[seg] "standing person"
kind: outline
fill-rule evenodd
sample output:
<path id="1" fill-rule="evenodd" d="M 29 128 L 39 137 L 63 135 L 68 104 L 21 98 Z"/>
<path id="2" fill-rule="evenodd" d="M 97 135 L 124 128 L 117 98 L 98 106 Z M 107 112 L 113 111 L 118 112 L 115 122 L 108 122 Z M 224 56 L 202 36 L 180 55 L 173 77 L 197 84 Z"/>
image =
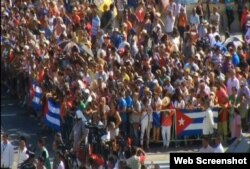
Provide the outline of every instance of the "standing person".
<path id="1" fill-rule="evenodd" d="M 42 138 L 41 137 L 38 141 L 38 145 L 37 143 L 40 153 L 39 151 L 39 156 L 40 156 L 44 158 L 45 162 L 46 169 L 51 169 L 51 167 L 49 159 L 49 154 L 47 148 L 45 146 L 45 140 Z"/>
<path id="2" fill-rule="evenodd" d="M 241 22 L 241 20 L 243 12 L 243 8 L 245 7 L 246 1 L 247 0 L 238 0 L 236 1 L 238 5 L 237 9 L 238 17 L 239 22 Z"/>
<path id="3" fill-rule="evenodd" d="M 233 125 L 232 136 L 231 134 L 232 139 L 236 139 L 241 137 L 242 133 L 242 129 L 241 118 L 240 113 L 238 109 L 235 109 L 234 111 L 235 113 Z"/>
<path id="4" fill-rule="evenodd" d="M 146 143 L 147 148 L 149 148 L 150 129 L 151 127 L 151 118 L 153 110 L 150 104 L 150 100 L 146 97 L 142 99 L 141 114 L 141 120 L 140 118 L 141 127 L 140 144 L 142 148 L 144 145 L 144 138 L 145 132 L 147 136 Z"/>
<path id="5" fill-rule="evenodd" d="M 222 137 L 219 135 L 218 135 L 215 140 L 215 144 L 216 146 L 214 150 L 215 153 L 224 153 L 225 151 L 221 142 L 222 142 Z"/>
<path id="6" fill-rule="evenodd" d="M 248 86 L 248 84 L 246 80 L 247 79 L 242 79 L 240 83 L 240 87 L 241 85 L 239 92 L 239 98 L 240 104 L 239 109 L 241 118 L 242 128 L 244 132 L 247 132 L 248 130 L 248 123 L 247 125 L 248 117 L 248 113 L 250 106 L 250 90 Z"/>
<path id="7" fill-rule="evenodd" d="M 95 46 L 96 38 L 100 28 L 101 24 L 101 22 L 96 10 L 96 9 L 93 10 L 92 23 L 92 32 L 91 30 L 92 34 L 92 44 L 94 48 Z"/>
<path id="8" fill-rule="evenodd" d="M 9 137 L 7 133 L 4 133 L 2 137 L 1 148 L 1 168 L 4 169 L 11 169 L 13 164 L 14 156 L 14 149 L 12 145 L 8 139 L 9 139 Z"/>
<path id="9" fill-rule="evenodd" d="M 20 138 L 18 150 L 18 161 L 17 159 L 18 164 L 18 168 L 20 167 L 23 162 L 29 158 L 28 154 L 26 153 L 27 151 L 26 142 L 26 138 L 22 136 Z"/>
<path id="10" fill-rule="evenodd" d="M 170 143 L 171 137 L 171 127 L 172 127 L 174 111 L 166 110 L 167 109 L 171 109 L 172 107 L 170 103 L 170 98 L 168 97 L 164 97 L 162 101 L 162 107 L 161 105 L 162 113 L 162 117 L 161 124 L 162 130 L 163 146 L 164 148 L 168 148 Z"/>
<path id="11" fill-rule="evenodd" d="M 127 166 L 132 169 L 140 169 L 141 167 L 141 162 L 144 155 L 145 157 L 145 153 L 141 148 L 137 148 L 133 147 L 131 149 L 131 157 L 127 159 Z M 143 154 L 143 156 L 140 155 Z"/>
<path id="12" fill-rule="evenodd" d="M 114 124 L 115 132 L 115 136 L 118 136 L 119 132 L 119 127 L 122 121 L 122 120 L 118 111 L 117 110 L 116 106 L 114 101 L 113 100 L 110 104 L 110 110 L 107 114 L 106 117 L 107 115 L 106 119 L 107 117 L 107 124 L 108 126 L 112 124 Z M 112 139 L 112 136 L 111 137 Z"/>
<path id="13" fill-rule="evenodd" d="M 216 27 L 216 31 L 219 32 L 220 20 L 220 15 L 218 11 L 217 7 L 213 7 L 213 11 L 210 18 L 210 23 L 214 26 Z"/>
<path id="14" fill-rule="evenodd" d="M 228 133 L 228 125 L 227 127 L 228 119 L 228 108 L 229 104 L 228 95 L 226 90 L 226 86 L 221 81 L 219 82 L 218 82 L 216 94 L 216 98 L 215 98 L 217 103 L 221 108 L 220 112 L 219 110 L 219 115 L 218 130 L 222 135 L 224 139 L 227 137 Z"/>
<path id="15" fill-rule="evenodd" d="M 170 9 L 167 13 L 167 15 L 165 21 L 165 31 L 168 35 L 172 35 L 173 30 L 175 22 L 175 17 Z"/>
<path id="16" fill-rule="evenodd" d="M 177 18 L 177 24 L 178 30 L 182 39 L 184 39 L 184 34 L 186 27 L 188 23 L 188 21 L 187 16 L 183 7 L 180 9 L 180 12 Z"/>
<path id="17" fill-rule="evenodd" d="M 118 110 L 122 121 L 121 122 L 120 127 L 120 131 L 124 133 L 125 135 L 125 137 L 127 137 L 128 121 L 128 116 L 126 112 L 127 110 L 127 103 L 125 99 L 125 91 L 121 91 L 119 100 L 118 105 Z"/>
<path id="18" fill-rule="evenodd" d="M 232 135 L 233 128 L 234 114 L 235 116 L 234 110 L 239 107 L 240 101 L 239 97 L 238 96 L 238 91 L 236 87 L 233 87 L 232 89 L 232 93 L 229 97 L 229 108 L 230 106 L 229 111 L 229 127 L 231 135 Z"/>
<path id="19" fill-rule="evenodd" d="M 154 94 L 152 101 L 153 115 L 153 140 L 154 142 L 158 142 L 160 139 L 160 135 L 161 119 L 161 104 L 162 104 L 160 96 L 161 96 L 162 92 L 162 87 L 158 85 L 155 87 Z"/>
<path id="20" fill-rule="evenodd" d="M 76 112 L 75 123 L 73 127 L 70 135 L 70 139 L 73 140 L 73 148 L 75 152 L 78 151 L 81 143 L 83 141 L 86 139 L 88 131 L 85 126 L 86 120 L 86 118 L 85 118 L 80 110 L 77 110 Z"/>
<path id="21" fill-rule="evenodd" d="M 207 136 L 203 136 L 202 139 L 202 148 L 198 151 L 201 153 L 213 153 L 214 151 L 214 150 L 209 144 L 209 137 Z"/>
<path id="22" fill-rule="evenodd" d="M 200 25 L 200 20 L 199 16 L 196 12 L 196 8 L 193 8 L 192 13 L 190 16 L 189 23 L 190 21 L 190 26 L 193 27 L 198 28 L 199 23 Z"/>
<path id="23" fill-rule="evenodd" d="M 205 112 L 205 115 L 203 121 L 203 135 L 208 136 L 210 136 L 212 133 L 213 135 L 214 123 L 213 113 L 210 107 L 210 100 L 208 99 L 206 100 L 204 100 L 203 103 L 203 108 Z"/>
<path id="24" fill-rule="evenodd" d="M 27 151 L 27 156 L 28 154 L 29 158 L 23 162 L 20 168 L 20 169 L 39 169 L 37 168 L 36 168 L 35 163 L 35 153 L 30 151 Z"/>
<path id="25" fill-rule="evenodd" d="M 137 92 L 135 92 L 133 98 L 134 101 L 133 104 L 132 112 L 131 117 L 131 123 L 133 128 L 133 132 L 134 142 L 136 146 L 138 146 L 140 141 L 139 142 L 140 138 L 139 133 L 140 124 L 140 120 L 141 106 L 141 101 L 139 99 L 139 93 Z"/>
<path id="26" fill-rule="evenodd" d="M 117 17 L 119 25 L 120 27 L 123 22 L 123 16 L 125 12 L 125 9 L 127 4 L 127 0 L 116 0 L 116 6 L 118 13 L 118 17 Z"/>
<path id="27" fill-rule="evenodd" d="M 225 0 L 226 9 L 226 13 L 228 22 L 228 26 L 227 24 L 229 31 L 231 30 L 231 25 L 233 22 L 235 18 L 234 15 L 233 7 L 234 5 L 234 0 Z"/>
<path id="28" fill-rule="evenodd" d="M 45 161 L 43 157 L 38 157 L 38 161 L 37 164 L 36 169 L 46 169 L 45 165 Z"/>
<path id="29" fill-rule="evenodd" d="M 58 162 L 56 169 L 65 169 L 64 158 L 63 153 L 60 151 L 59 150 L 56 154 L 56 158 Z"/>

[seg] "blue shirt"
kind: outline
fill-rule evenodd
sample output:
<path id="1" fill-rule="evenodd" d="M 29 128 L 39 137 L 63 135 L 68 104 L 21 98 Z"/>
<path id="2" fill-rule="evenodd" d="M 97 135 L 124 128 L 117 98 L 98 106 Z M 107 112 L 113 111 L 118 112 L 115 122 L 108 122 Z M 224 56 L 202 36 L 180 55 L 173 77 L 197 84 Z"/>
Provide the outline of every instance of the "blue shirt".
<path id="1" fill-rule="evenodd" d="M 101 22 L 99 17 L 97 16 L 95 16 L 92 20 L 92 35 L 95 36 L 96 36 L 99 30 L 99 29 Z"/>
<path id="2" fill-rule="evenodd" d="M 127 104 L 125 99 L 124 98 L 120 98 L 118 105 L 118 110 L 120 110 L 118 111 L 123 110 L 127 108 Z"/>
<path id="3" fill-rule="evenodd" d="M 237 53 L 234 53 L 232 57 L 232 62 L 234 66 L 238 66 L 240 63 L 240 58 Z"/>
<path id="4" fill-rule="evenodd" d="M 226 53 L 227 52 L 227 48 L 224 46 L 222 42 L 219 41 L 215 43 L 215 46 L 218 46 L 222 52 L 222 53 Z"/>
<path id="5" fill-rule="evenodd" d="M 111 42 L 116 46 L 114 47 L 118 48 L 122 41 L 123 41 L 121 36 L 119 35 L 113 36 L 115 35 L 111 36 Z"/>
<path id="6" fill-rule="evenodd" d="M 125 98 L 126 102 L 127 108 L 132 108 L 133 104 L 133 101 L 131 97 L 129 96 Z"/>

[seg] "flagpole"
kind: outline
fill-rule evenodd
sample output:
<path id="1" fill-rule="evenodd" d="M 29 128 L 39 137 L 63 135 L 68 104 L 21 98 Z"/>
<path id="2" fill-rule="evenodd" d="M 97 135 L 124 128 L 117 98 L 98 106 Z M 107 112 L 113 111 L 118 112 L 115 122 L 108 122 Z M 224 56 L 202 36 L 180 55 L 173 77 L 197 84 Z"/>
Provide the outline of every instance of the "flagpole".
<path id="1" fill-rule="evenodd" d="M 175 108 L 174 115 L 174 130 L 175 142 L 177 138 L 176 127 L 176 110 Z M 176 141 L 175 143 L 175 148 L 176 146 Z"/>

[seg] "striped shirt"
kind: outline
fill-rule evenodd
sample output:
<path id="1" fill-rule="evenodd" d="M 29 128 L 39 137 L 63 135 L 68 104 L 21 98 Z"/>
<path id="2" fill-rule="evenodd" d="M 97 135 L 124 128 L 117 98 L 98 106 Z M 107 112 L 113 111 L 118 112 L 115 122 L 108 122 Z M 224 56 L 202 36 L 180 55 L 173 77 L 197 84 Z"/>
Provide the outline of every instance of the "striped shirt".
<path id="1" fill-rule="evenodd" d="M 92 36 L 96 36 L 99 30 L 99 29 L 101 22 L 99 17 L 97 16 L 95 16 L 92 20 Z"/>

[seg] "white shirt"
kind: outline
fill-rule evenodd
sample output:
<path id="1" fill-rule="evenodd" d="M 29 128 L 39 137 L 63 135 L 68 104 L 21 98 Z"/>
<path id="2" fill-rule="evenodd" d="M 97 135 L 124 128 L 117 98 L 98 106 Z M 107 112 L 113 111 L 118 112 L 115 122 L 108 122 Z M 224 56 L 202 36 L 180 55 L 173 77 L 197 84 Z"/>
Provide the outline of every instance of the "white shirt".
<path id="1" fill-rule="evenodd" d="M 217 153 L 224 153 L 225 152 L 223 147 L 221 143 L 219 145 L 218 144 L 216 148 L 215 146 L 214 152 Z"/>
<path id="2" fill-rule="evenodd" d="M 4 144 L 2 141 L 1 146 L 1 167 L 12 168 L 14 155 L 14 149 L 11 143 L 8 140 L 7 144 Z"/>
<path id="3" fill-rule="evenodd" d="M 174 25 L 175 21 L 175 17 L 174 16 L 170 17 L 168 14 L 166 17 L 165 31 L 166 33 L 170 33 L 173 32 Z"/>
<path id="4" fill-rule="evenodd" d="M 212 48 L 216 43 L 215 37 L 213 33 L 211 33 L 207 36 L 209 37 L 210 45 Z"/>
<path id="5" fill-rule="evenodd" d="M 232 93 L 232 88 L 235 87 L 236 87 L 237 91 L 240 89 L 240 84 L 238 79 L 237 78 L 237 77 L 232 78 L 234 79 L 230 78 L 228 79 L 227 84 L 227 89 L 228 95 L 231 95 Z"/>
<path id="6" fill-rule="evenodd" d="M 182 100 L 180 102 L 176 100 L 174 103 L 174 107 L 176 108 L 183 109 L 185 108 L 185 102 L 186 101 Z"/>
<path id="7" fill-rule="evenodd" d="M 19 147 L 18 152 L 18 165 L 21 165 L 24 161 L 28 159 L 29 155 L 27 153 L 26 155 L 27 149 L 25 146 L 23 150 L 22 151 Z"/>
<path id="8" fill-rule="evenodd" d="M 203 121 L 203 135 L 208 135 L 213 133 L 214 124 L 213 113 L 211 109 L 209 108 L 204 112 L 205 114 Z"/>
<path id="9" fill-rule="evenodd" d="M 65 169 L 65 167 L 63 161 L 60 161 L 59 165 L 58 165 L 57 169 Z"/>
<path id="10" fill-rule="evenodd" d="M 202 153 L 213 153 L 214 151 L 214 150 L 209 144 L 206 148 L 202 147 L 199 152 Z"/>
<path id="11" fill-rule="evenodd" d="M 172 95 L 176 92 L 175 91 L 174 87 L 170 84 L 171 85 L 167 85 L 163 88 L 167 91 L 167 93 Z"/>

